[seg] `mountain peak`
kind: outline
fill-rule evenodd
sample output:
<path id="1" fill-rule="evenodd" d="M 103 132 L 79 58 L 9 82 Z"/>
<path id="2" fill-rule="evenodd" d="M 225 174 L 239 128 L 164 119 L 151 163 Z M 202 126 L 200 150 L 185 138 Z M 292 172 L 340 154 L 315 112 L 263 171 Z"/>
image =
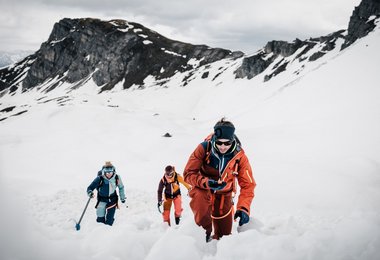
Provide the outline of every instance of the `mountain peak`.
<path id="1" fill-rule="evenodd" d="M 346 41 L 341 48 L 345 48 L 354 42 L 358 39 L 364 37 L 376 27 L 375 19 L 380 17 L 380 0 L 363 0 L 354 10 L 350 19 L 347 31 Z"/>
<path id="2" fill-rule="evenodd" d="M 101 91 L 112 89 L 118 83 L 123 82 L 123 88 L 127 89 L 133 85 L 142 85 L 145 78 L 150 75 L 158 79 L 168 78 L 176 73 L 194 69 L 195 65 L 188 62 L 192 59 L 198 60 L 198 66 L 209 63 L 228 57 L 241 57 L 243 53 L 217 48 L 211 48 L 205 45 L 194 45 L 177 41 L 171 40 L 137 23 L 128 22 L 123 20 L 115 20 L 105 21 L 98 19 L 90 18 L 74 19 L 64 18 L 55 24 L 47 42 L 42 43 L 40 50 L 30 57 L 27 63 L 28 70 L 24 62 L 18 64 L 18 71 L 24 71 L 25 77 L 22 83 L 22 90 L 30 89 L 44 83 L 47 91 L 55 88 L 64 82 L 71 84 L 75 87 L 83 84 L 92 79 Z M 18 74 L 10 72 L 6 81 L 10 83 L 6 86 L 0 86 L 1 90 L 14 84 Z"/>
<path id="3" fill-rule="evenodd" d="M 43 92 L 49 92 L 65 83 L 69 91 L 80 87 L 90 81 L 99 87 L 99 92 L 113 89 L 116 85 L 124 90 L 133 86 L 146 87 L 145 79 L 152 77 L 156 85 L 166 86 L 172 77 L 178 73 L 183 73 L 180 80 L 176 85 L 184 86 L 198 76 L 203 79 L 208 78 L 211 72 L 208 65 L 217 61 L 226 60 L 223 64 L 217 64 L 217 74 L 210 76 L 212 82 L 226 71 L 236 78 L 244 78 L 251 79 L 261 74 L 260 80 L 267 81 L 287 70 L 290 74 L 299 75 L 310 64 L 334 50 L 338 51 L 348 46 L 358 39 L 365 36 L 376 27 L 377 18 L 380 17 L 380 0 L 364 0 L 354 10 L 350 20 L 348 30 L 340 30 L 325 36 L 290 42 L 276 40 L 270 41 L 261 49 L 251 56 L 246 56 L 242 53 L 219 48 L 211 48 L 205 45 L 195 45 L 169 39 L 152 30 L 140 24 L 119 19 L 106 21 L 94 18 L 81 18 L 75 19 L 65 18 L 56 23 L 47 41 L 43 43 L 38 51 L 13 65 L 0 70 L 0 94 L 10 93 L 37 88 Z M 235 60 L 241 58 L 238 62 L 229 63 L 229 59 Z M 318 67 L 314 64 L 309 67 Z"/>

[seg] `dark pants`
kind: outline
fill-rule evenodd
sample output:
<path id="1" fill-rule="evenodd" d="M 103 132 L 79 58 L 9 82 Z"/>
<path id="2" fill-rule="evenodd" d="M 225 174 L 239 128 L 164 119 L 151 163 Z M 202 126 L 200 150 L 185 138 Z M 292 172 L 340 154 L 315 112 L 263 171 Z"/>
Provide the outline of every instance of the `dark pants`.
<path id="1" fill-rule="evenodd" d="M 114 218 L 116 210 L 116 204 L 107 207 L 107 203 L 105 202 L 99 202 L 97 206 L 97 222 L 106 224 L 112 226 L 112 225 L 114 222 Z"/>
<path id="2" fill-rule="evenodd" d="M 195 221 L 197 225 L 202 226 L 205 230 L 207 235 L 210 235 L 212 231 L 212 227 L 214 226 L 214 234 L 216 239 L 218 239 L 224 235 L 228 235 L 231 234 L 233 221 L 233 208 L 232 202 L 231 193 L 223 194 L 213 194 L 208 190 L 204 190 L 196 187 L 191 190 L 189 194 L 191 198 L 190 206 L 193 212 Z"/>

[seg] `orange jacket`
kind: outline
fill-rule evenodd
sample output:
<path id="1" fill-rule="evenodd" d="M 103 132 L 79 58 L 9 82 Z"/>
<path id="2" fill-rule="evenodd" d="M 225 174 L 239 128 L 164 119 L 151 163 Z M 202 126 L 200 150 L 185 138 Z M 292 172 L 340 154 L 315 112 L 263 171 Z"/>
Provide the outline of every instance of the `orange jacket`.
<path id="1" fill-rule="evenodd" d="M 252 170 L 249 161 L 242 148 L 238 147 L 234 153 L 234 156 L 228 162 L 220 177 L 219 175 L 219 171 L 206 163 L 206 151 L 205 146 L 201 142 L 197 147 L 192 154 L 191 154 L 184 171 L 184 180 L 193 187 L 196 187 L 202 189 L 209 189 L 208 184 L 208 179 L 220 180 L 227 182 L 226 188 L 215 193 L 224 193 L 235 192 L 235 179 L 236 177 L 240 188 L 240 194 L 238 199 L 237 208 L 239 210 L 243 210 L 249 214 L 250 214 L 250 206 L 254 196 L 254 190 L 256 183 L 253 177 Z"/>

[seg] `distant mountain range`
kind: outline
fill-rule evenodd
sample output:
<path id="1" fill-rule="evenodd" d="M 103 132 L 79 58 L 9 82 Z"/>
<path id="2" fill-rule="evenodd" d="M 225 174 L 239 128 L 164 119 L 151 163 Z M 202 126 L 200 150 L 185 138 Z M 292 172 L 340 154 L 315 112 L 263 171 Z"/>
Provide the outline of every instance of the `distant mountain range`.
<path id="1" fill-rule="evenodd" d="M 11 51 L 7 52 L 3 51 L 0 51 L 0 68 L 11 65 L 20 61 L 29 55 L 33 53 L 33 51 L 17 50 L 19 51 Z"/>
<path id="2" fill-rule="evenodd" d="M 248 56 L 241 52 L 233 52 L 229 50 L 218 48 L 211 48 L 205 45 L 195 45 L 169 39 L 139 24 L 122 20 L 104 21 L 90 18 L 82 19 L 70 19 L 66 18 L 56 23 L 48 40 L 42 44 L 39 50 L 16 63 L 0 70 L 0 97 L 7 94 L 20 93 L 36 88 L 45 93 L 64 85 L 70 91 L 80 88 L 90 82 L 98 86 L 99 93 L 119 86 L 123 89 L 128 89 L 132 87 L 143 88 L 154 85 L 166 87 L 175 79 L 177 85 L 185 86 L 196 78 L 207 79 L 217 85 L 217 79 L 227 73 L 232 73 L 234 77 L 249 80 L 260 75 L 260 80 L 267 82 L 286 70 L 290 74 L 301 75 L 317 66 L 315 61 L 326 55 L 332 55 L 346 48 L 358 39 L 366 35 L 376 27 L 375 21 L 380 15 L 380 0 L 363 0 L 353 12 L 347 30 L 340 30 L 329 35 L 302 40 L 297 39 L 292 42 L 278 41 L 270 41 L 253 55 Z M 212 74 L 211 69 L 217 67 L 218 73 Z"/>

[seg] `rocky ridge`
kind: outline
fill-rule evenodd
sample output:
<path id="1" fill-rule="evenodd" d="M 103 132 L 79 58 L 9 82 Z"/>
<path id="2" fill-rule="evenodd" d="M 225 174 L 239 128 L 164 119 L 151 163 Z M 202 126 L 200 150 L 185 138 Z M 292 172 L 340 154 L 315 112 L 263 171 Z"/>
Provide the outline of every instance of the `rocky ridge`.
<path id="1" fill-rule="evenodd" d="M 81 19 L 70 19 L 66 18 L 55 24 L 48 41 L 43 43 L 38 51 L 15 65 L 4 69 L 0 71 L 1 86 L 0 91 L 9 88 L 11 93 L 21 86 L 23 91 L 48 83 L 47 92 L 57 87 L 64 82 L 72 84 L 74 89 L 79 87 L 91 79 L 100 87 L 100 92 L 111 89 L 118 83 L 123 81 L 123 88 L 127 89 L 133 85 L 142 86 L 145 78 L 150 75 L 158 79 L 169 78 L 178 72 L 183 72 L 224 58 L 241 57 L 244 53 L 217 48 L 213 48 L 203 45 L 195 45 L 171 40 L 139 24 L 120 20 L 103 21 L 91 18 Z M 19 81 L 22 75 L 23 80 Z M 48 81 L 52 81 L 49 85 Z"/>
<path id="2" fill-rule="evenodd" d="M 22 92 L 35 88 L 48 92 L 64 84 L 71 85 L 70 89 L 77 89 L 84 85 L 91 79 L 99 88 L 99 92 L 111 90 L 120 83 L 125 90 L 134 86 L 145 88 L 144 80 L 152 76 L 158 84 L 164 85 L 175 75 L 183 73 L 182 86 L 186 86 L 194 77 L 195 71 L 206 67 L 215 62 L 228 59 L 240 62 L 233 73 L 235 78 L 251 79 L 259 75 L 263 75 L 263 81 L 268 81 L 282 72 L 289 70 L 290 65 L 296 64 L 289 73 L 299 74 L 307 65 L 319 59 L 332 51 L 342 50 L 374 29 L 380 15 L 380 0 L 363 0 L 353 12 L 347 30 L 340 30 L 325 36 L 303 40 L 297 39 L 292 42 L 278 41 L 270 41 L 253 55 L 248 56 L 241 52 L 233 52 L 229 50 L 218 48 L 211 48 L 205 45 L 197 45 L 171 40 L 139 24 L 120 20 L 103 21 L 98 19 L 89 18 L 79 19 L 70 19 L 66 18 L 56 23 L 48 40 L 42 44 L 39 50 L 18 63 L 0 70 L 0 97 L 7 94 L 14 94 L 18 90 Z M 205 70 L 200 76 L 203 80 L 209 77 L 209 72 Z M 213 80 L 227 69 L 221 66 L 220 73 L 212 78 Z"/>

